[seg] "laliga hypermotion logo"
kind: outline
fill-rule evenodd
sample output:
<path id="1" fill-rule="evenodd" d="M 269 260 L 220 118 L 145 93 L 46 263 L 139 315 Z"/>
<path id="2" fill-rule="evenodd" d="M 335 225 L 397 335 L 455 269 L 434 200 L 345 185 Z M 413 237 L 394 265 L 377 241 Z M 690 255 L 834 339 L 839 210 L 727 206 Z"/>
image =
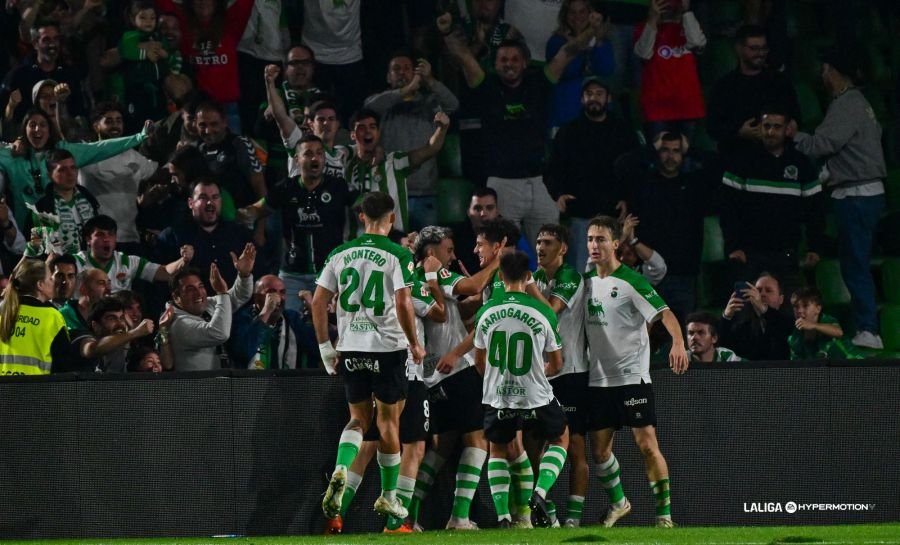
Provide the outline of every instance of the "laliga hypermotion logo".
<path id="1" fill-rule="evenodd" d="M 866 512 L 874 510 L 876 504 L 862 503 L 799 503 L 792 501 L 788 501 L 783 504 L 780 502 L 743 502 L 743 511 L 746 513 L 779 513 L 784 512 L 790 514 L 801 512 L 847 511 Z"/>

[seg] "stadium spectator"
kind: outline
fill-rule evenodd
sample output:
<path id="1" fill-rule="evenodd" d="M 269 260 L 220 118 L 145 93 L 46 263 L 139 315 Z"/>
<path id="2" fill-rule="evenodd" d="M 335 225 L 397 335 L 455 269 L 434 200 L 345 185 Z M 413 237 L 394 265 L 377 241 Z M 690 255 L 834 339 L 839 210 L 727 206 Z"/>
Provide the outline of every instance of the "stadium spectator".
<path id="1" fill-rule="evenodd" d="M 138 292 L 130 290 L 121 290 L 110 295 L 119 301 L 123 306 L 124 315 L 127 328 L 132 329 L 141 323 L 145 316 L 143 298 Z M 145 336 L 130 342 L 132 349 L 142 346 L 151 346 L 155 347 L 155 339 L 151 336 Z"/>
<path id="2" fill-rule="evenodd" d="M 119 248 L 131 254 L 144 255 L 136 225 L 137 210 L 137 200 L 139 185 L 156 171 L 157 163 L 148 159 L 134 149 L 127 149 L 120 154 L 79 169 L 78 183 L 95 196 L 104 214 L 111 217 L 118 224 L 117 241 Z M 125 111 L 121 105 L 109 102 L 102 102 L 95 107 L 91 119 L 93 129 L 99 141 L 121 137 L 124 129 L 124 117 Z"/>
<path id="3" fill-rule="evenodd" d="M 236 0 L 228 6 L 226 0 L 186 0 L 178 5 L 172 0 L 156 0 L 156 4 L 162 11 L 174 13 L 178 17 L 181 31 L 181 41 L 178 45 L 182 54 L 192 69 L 197 87 L 222 105 L 222 117 L 233 130 L 240 134 L 241 126 L 237 102 L 240 96 L 237 47 L 246 27 L 255 0 Z"/>
<path id="4" fill-rule="evenodd" d="M 272 188 L 267 197 L 240 211 L 243 215 L 254 218 L 274 212 L 280 214 L 285 250 L 280 260 L 280 275 L 289 293 L 295 294 L 302 290 L 314 290 L 315 280 L 330 252 L 344 241 L 343 232 L 352 201 L 346 182 L 324 174 L 326 159 L 322 140 L 310 134 L 302 137 L 297 145 L 295 161 L 299 164 L 300 173 L 299 178 L 285 178 Z M 302 313 L 304 306 L 299 298 L 290 297 L 285 305 L 287 309 Z"/>
<path id="5" fill-rule="evenodd" d="M 262 88 L 264 102 L 260 105 L 253 132 L 256 139 L 265 143 L 267 151 L 266 178 L 268 183 L 274 183 L 288 175 L 288 164 L 292 146 L 287 146 L 279 128 L 286 123 L 275 114 L 280 113 L 293 121 L 291 127 L 302 126 L 310 121 L 305 116 L 306 109 L 322 95 L 322 91 L 314 85 L 314 53 L 305 45 L 295 45 L 289 49 L 281 70 L 284 76 L 280 85 L 276 87 L 275 82 L 276 72 L 272 71 L 271 82 L 266 77 L 266 87 Z M 278 99 L 267 99 L 269 93 Z M 269 71 L 266 67 L 275 65 L 265 64 L 262 69 Z M 291 129 L 286 133 L 291 135 Z M 259 72 L 254 72 L 253 77 Z"/>
<path id="6" fill-rule="evenodd" d="M 699 274 L 703 242 L 704 217 L 711 211 L 714 184 L 704 171 L 684 172 L 684 159 L 689 147 L 687 138 L 679 133 L 662 132 L 655 143 L 656 153 L 650 166 L 621 174 L 622 179 L 633 180 L 629 207 L 640 220 L 641 239 L 666 258 L 666 275 L 655 287 L 682 324 L 686 315 L 696 308 L 696 280 Z"/>
<path id="7" fill-rule="evenodd" d="M 59 23 L 48 20 L 34 22 L 30 30 L 30 41 L 35 53 L 25 58 L 20 64 L 6 73 L 0 93 L 0 105 L 7 107 L 13 93 L 18 92 L 18 102 L 14 109 L 13 121 L 17 123 L 23 119 L 27 111 L 36 105 L 33 93 L 34 85 L 44 80 L 52 80 L 59 84 L 66 84 L 70 91 L 66 101 L 67 111 L 73 116 L 85 115 L 85 101 L 81 83 L 86 74 L 80 68 L 69 66 L 62 62 L 62 42 L 63 36 Z"/>
<path id="8" fill-rule="evenodd" d="M 527 240 L 535 240 L 540 225 L 558 222 L 559 211 L 549 194 L 543 180 L 544 154 L 547 130 L 547 107 L 550 93 L 568 63 L 580 52 L 588 48 L 603 20 L 597 12 L 590 15 L 590 24 L 576 37 L 565 44 L 543 70 L 526 70 L 529 54 L 526 46 L 516 41 L 503 41 L 498 48 L 495 65 L 496 73 L 486 73 L 457 34 L 451 31 L 452 17 L 448 12 L 436 19 L 438 27 L 451 54 L 461 65 L 470 92 L 467 107 L 482 119 L 483 138 L 491 146 L 486 167 L 487 185 L 497 191 L 500 210 L 504 217 L 522 227 Z"/>
<path id="9" fill-rule="evenodd" d="M 57 371 L 69 358 L 71 351 L 68 333 L 63 318 L 49 300 L 53 297 L 53 282 L 49 268 L 43 261 L 25 259 L 12 271 L 10 282 L 3 293 L 3 303 L 0 307 L 0 375 L 22 374 L 27 375 L 42 375 Z"/>
<path id="10" fill-rule="evenodd" d="M 54 282 L 54 294 L 50 301 L 58 308 L 60 308 L 73 297 L 76 285 L 77 267 L 74 256 L 68 255 L 57 256 L 50 264 L 51 272 Z"/>
<path id="11" fill-rule="evenodd" d="M 447 87 L 432 76 L 432 67 L 426 59 L 415 59 L 409 52 L 397 52 L 390 58 L 387 74 L 388 90 L 368 97 L 364 103 L 365 107 L 377 113 L 381 118 L 381 135 L 380 142 L 385 152 L 408 152 L 426 145 L 434 132 L 434 118 L 436 113 L 442 111 L 449 115 L 459 108 L 459 101 Z M 410 222 L 408 227 L 415 230 L 437 222 L 437 204 L 436 199 L 438 175 L 436 158 L 431 158 L 421 164 L 418 169 L 410 173 L 406 183 Z"/>
<path id="12" fill-rule="evenodd" d="M 613 46 L 614 56 L 614 73 L 609 79 L 613 94 L 622 97 L 622 112 L 629 112 L 628 101 L 631 97 L 625 95 L 624 91 L 639 88 L 640 73 L 641 71 L 640 60 L 634 53 L 634 41 L 635 27 L 646 20 L 647 10 L 650 4 L 650 0 L 601 0 L 600 9 L 610 20 L 609 38 Z"/>
<path id="13" fill-rule="evenodd" d="M 124 290 L 130 290 L 134 280 L 139 279 L 149 282 L 168 282 L 170 277 L 189 263 L 193 256 L 193 246 L 187 245 L 180 248 L 180 257 L 165 265 L 154 263 L 143 257 L 128 254 L 117 250 L 118 227 L 116 221 L 105 215 L 98 215 L 88 220 L 82 230 L 82 238 L 85 249 L 74 254 L 78 270 L 95 268 L 102 269 L 110 275 L 110 291 L 114 293 Z"/>
<path id="14" fill-rule="evenodd" d="M 795 329 L 788 338 L 791 354 L 791 360 L 824 359 L 860 359 L 861 357 L 854 345 L 843 342 L 844 333 L 840 323 L 833 317 L 822 312 L 822 302 L 821 293 L 815 288 L 804 288 L 791 295 L 791 300 L 795 321 Z"/>
<path id="15" fill-rule="evenodd" d="M 749 142 L 723 158 L 724 172 L 722 180 L 720 221 L 724 237 L 725 251 L 731 269 L 730 280 L 735 281 L 756 277 L 764 270 L 772 272 L 781 279 L 788 294 L 802 283 L 799 272 L 800 260 L 797 255 L 805 227 L 807 251 L 802 261 L 805 266 L 813 267 L 818 263 L 824 243 L 825 215 L 824 197 L 817 173 L 808 159 L 795 149 L 793 142 L 785 138 L 790 120 L 786 111 L 778 106 L 763 106 L 758 121 L 762 136 L 760 142 Z"/>
<path id="16" fill-rule="evenodd" d="M 11 213 L 11 211 L 4 196 L 0 195 L 0 240 L 2 240 L 2 244 L 0 244 L 0 273 L 6 275 L 14 268 L 19 256 L 23 254 L 25 249 L 25 239 Z"/>
<path id="17" fill-rule="evenodd" d="M 158 235 L 157 262 L 170 263 L 180 258 L 183 246 L 192 246 L 195 251 L 190 263 L 204 275 L 208 274 L 211 264 L 216 263 L 220 274 L 228 282 L 234 282 L 237 272 L 233 266 L 232 255 L 242 252 L 246 244 L 251 241 L 251 231 L 233 222 L 224 220 L 221 216 L 222 203 L 219 185 L 209 178 L 202 178 L 195 182 L 188 201 L 191 212 L 191 221 L 166 228 Z M 262 269 L 258 267 L 256 272 Z"/>
<path id="18" fill-rule="evenodd" d="M 326 91 L 338 99 L 340 112 L 352 112 L 359 108 L 368 93 L 362 47 L 362 35 L 360 25 L 360 12 L 361 0 L 344 0 L 336 4 L 330 0 L 317 0 L 302 3 L 303 15 L 302 42 L 315 52 L 316 71 Z"/>
<path id="19" fill-rule="evenodd" d="M 158 164 L 162 165 L 170 161 L 175 153 L 185 147 L 196 147 L 199 143 L 199 133 L 196 122 L 196 111 L 199 106 L 209 100 L 209 96 L 204 93 L 193 90 L 192 86 L 186 85 L 183 78 L 168 80 L 167 85 L 175 110 L 166 117 L 155 122 L 152 130 L 147 138 L 141 145 L 139 149 L 142 154 Z"/>
<path id="20" fill-rule="evenodd" d="M 71 92 L 67 84 L 60 84 L 50 78 L 37 82 L 32 89 L 31 94 L 35 107 L 47 113 L 57 132 L 67 140 L 77 132 L 77 127 L 68 112 L 66 101 Z M 17 108 L 21 102 L 21 93 L 15 89 L 10 95 L 9 101 L 6 106 L 2 120 L 2 135 L 9 140 L 16 136 L 21 136 L 19 129 L 16 125 L 15 114 Z"/>
<path id="21" fill-rule="evenodd" d="M 881 141 L 882 129 L 870 104 L 856 84 L 859 77 L 859 67 L 856 54 L 847 48 L 830 50 L 823 57 L 822 78 L 832 99 L 824 119 L 813 134 L 798 133 L 794 136 L 798 150 L 814 159 L 825 160 L 828 173 L 825 187 L 831 191 L 831 201 L 837 222 L 840 264 L 842 276 L 851 295 L 851 301 L 857 332 L 852 341 L 854 345 L 874 349 L 883 349 L 883 343 L 879 333 L 874 284 L 870 269 L 873 238 L 876 224 L 885 205 L 884 182 L 887 172 Z M 796 125 L 792 125 L 791 132 L 796 131 Z"/>
<path id="22" fill-rule="evenodd" d="M 238 275 L 230 290 L 214 262 L 210 266 L 209 285 L 216 295 L 208 297 L 206 288 L 198 270 L 190 268 L 183 269 L 174 275 L 170 283 L 172 298 L 175 305 L 173 322 L 169 328 L 168 339 L 170 343 L 176 371 L 214 370 L 235 366 L 228 356 L 225 344 L 229 338 L 234 313 L 251 298 L 253 287 L 252 271 L 256 255 L 255 247 L 249 242 L 239 257 L 234 257 L 233 266 Z"/>
<path id="23" fill-rule="evenodd" d="M 35 205 L 38 200 L 45 195 L 45 190 L 50 182 L 46 159 L 52 150 L 59 149 L 68 151 L 74 159 L 76 166 L 80 168 L 114 156 L 141 143 L 145 138 L 150 124 L 146 124 L 143 132 L 130 136 L 86 143 L 75 143 L 62 140 L 47 114 L 39 110 L 33 109 L 27 112 L 23 120 L 22 127 L 23 138 L 18 139 L 12 147 L 0 147 L 0 173 L 6 177 L 6 186 L 5 190 L 13 205 L 14 216 L 19 225 L 24 225 L 26 218 L 30 216 L 26 204 Z"/>
<path id="24" fill-rule="evenodd" d="M 503 3 L 503 18 L 512 26 L 521 32 L 522 38 L 532 53 L 533 60 L 542 63 L 553 56 L 550 55 L 545 56 L 545 47 L 558 28 L 559 13 L 562 8 L 560 0 L 518 0 Z"/>
<path id="25" fill-rule="evenodd" d="M 340 513 L 349 468 L 358 454 L 363 437 L 376 416 L 380 437 L 377 459 L 381 474 L 381 494 L 373 506 L 378 513 L 404 520 L 409 512 L 396 491 L 401 463 L 399 431 L 399 419 L 407 389 L 405 377 L 407 356 L 420 365 L 426 353 L 416 333 L 414 311 L 410 293 L 413 277 L 412 255 L 407 250 L 389 241 L 386 237 L 395 221 L 393 199 L 385 193 L 372 192 L 362 199 L 360 219 L 364 220 L 365 233 L 353 241 L 334 250 L 318 279 L 312 307 L 312 316 L 323 364 L 330 374 L 335 374 L 337 364 L 343 367 L 350 418 L 341 435 L 334 469 L 322 503 L 324 515 L 331 520 Z M 339 335 L 337 347 L 329 339 L 327 305 L 337 294 L 341 303 L 337 309 Z M 374 293 L 364 288 L 374 279 L 380 283 Z M 357 277 L 359 282 L 343 283 L 339 279 Z"/>
<path id="26" fill-rule="evenodd" d="M 597 25 L 590 47 L 581 52 L 567 64 L 551 94 L 551 104 L 548 116 L 548 126 L 554 130 L 580 117 L 584 100 L 584 80 L 591 77 L 608 77 L 614 72 L 614 55 L 612 43 L 607 38 L 610 22 L 608 18 L 604 17 L 601 24 Z M 590 0 L 564 0 L 558 9 L 558 27 L 546 43 L 545 59 L 552 59 L 565 44 L 585 30 L 590 24 L 590 14 L 594 12 Z M 603 86 L 609 94 L 608 86 Z M 604 103 L 603 117 L 606 112 Z"/>
<path id="27" fill-rule="evenodd" d="M 268 64 L 282 62 L 286 51 L 290 57 L 291 42 L 286 19 L 283 15 L 283 2 L 261 2 L 255 1 L 242 36 L 237 46 L 237 59 L 240 81 L 245 82 L 253 81 L 259 72 Z M 258 117 L 260 103 L 265 100 L 265 89 L 252 85 L 240 85 L 239 112 L 244 133 L 252 133 Z"/>
<path id="28" fill-rule="evenodd" d="M 182 71 L 183 60 L 178 48 L 180 44 L 168 42 L 158 31 L 158 10 L 152 0 L 131 0 L 127 7 L 126 16 L 130 28 L 122 34 L 117 49 L 123 62 L 118 69 L 124 84 L 122 100 L 126 107 L 124 123 L 131 131 L 136 130 L 145 119 L 158 120 L 167 115 L 167 99 L 164 91 L 166 79 L 172 74 L 178 74 Z"/>
<path id="29" fill-rule="evenodd" d="M 648 324 L 660 320 L 673 340 L 668 360 L 671 368 L 676 374 L 684 373 L 689 365 L 682 329 L 676 317 L 663 300 L 644 278 L 620 263 L 615 253 L 622 236 L 619 221 L 607 216 L 599 216 L 589 223 L 588 244 L 591 262 L 595 268 L 584 277 L 587 285 L 585 330 L 589 356 L 589 390 L 590 408 L 588 424 L 596 473 L 609 498 L 610 505 L 603 521 L 603 526 L 610 527 L 632 510 L 622 488 L 619 464 L 612 451 L 614 433 L 624 425 L 631 427 L 634 439 L 642 454 L 647 476 L 656 501 L 656 527 L 672 528 L 669 474 L 667 465 L 657 443 L 655 405 L 649 370 Z"/>
<path id="30" fill-rule="evenodd" d="M 159 353 L 155 348 L 148 346 L 143 346 L 131 350 L 128 355 L 127 368 L 127 372 L 156 373 L 161 373 L 163 370 Z"/>
<path id="31" fill-rule="evenodd" d="M 742 359 L 729 349 L 717 346 L 718 342 L 717 318 L 711 314 L 704 312 L 697 312 L 688 315 L 686 319 L 688 348 L 692 362 L 710 363 L 740 361 Z"/>
<path id="32" fill-rule="evenodd" d="M 770 69 L 767 62 L 769 49 L 765 28 L 756 25 L 744 25 L 738 29 L 735 39 L 735 49 L 739 65 L 716 82 L 709 96 L 707 127 L 710 136 L 718 142 L 718 151 L 726 156 L 763 139 L 758 115 L 765 105 L 779 105 L 790 119 L 800 120 L 800 106 L 792 83 L 784 73 Z"/>
<path id="33" fill-rule="evenodd" d="M 618 250 L 618 256 L 619 260 L 644 276 L 651 285 L 656 286 L 662 281 L 667 272 L 667 265 L 663 257 L 657 252 L 639 239 L 636 234 L 636 229 L 640 222 L 639 218 L 629 213 L 622 223 L 623 238 Z"/>
<path id="34" fill-rule="evenodd" d="M 26 219 L 25 229 L 30 235 L 30 239 L 26 246 L 25 255 L 30 256 L 70 253 L 75 253 L 80 250 L 82 229 L 87 221 L 98 214 L 99 203 L 92 193 L 85 188 L 77 185 L 78 171 L 75 158 L 67 149 L 53 149 L 47 156 L 47 169 L 50 174 L 51 182 L 44 191 L 44 195 L 35 203 L 34 210 Z"/>
<path id="35" fill-rule="evenodd" d="M 639 142 L 635 133 L 619 119 L 609 114 L 608 107 L 612 98 L 609 86 L 596 77 L 587 77 L 581 85 L 581 102 L 583 115 L 562 127 L 554 137 L 547 167 L 546 180 L 548 190 L 563 216 L 568 218 L 572 238 L 567 255 L 568 262 L 581 271 L 587 261 L 586 239 L 587 223 L 595 214 L 618 215 L 625 213 L 628 188 L 623 181 L 617 178 L 614 168 L 615 161 L 622 155 L 638 149 Z"/>
<path id="36" fill-rule="evenodd" d="M 663 131 L 681 132 L 691 140 L 697 121 L 705 116 L 703 96 L 694 52 L 704 49 L 707 40 L 690 6 L 690 0 L 651 0 L 646 21 L 635 29 L 634 53 L 644 62 L 641 73 L 641 109 L 647 138 L 652 141 Z"/>
<path id="37" fill-rule="evenodd" d="M 187 203 L 191 195 L 194 182 L 202 178 L 208 179 L 212 177 L 203 154 L 195 147 L 189 146 L 176 151 L 167 165 L 142 182 L 137 195 L 138 214 L 136 222 L 145 251 L 153 253 L 157 245 L 157 238 L 161 231 L 167 227 L 173 227 L 191 222 L 191 210 Z"/>
<path id="38" fill-rule="evenodd" d="M 724 311 L 718 328 L 720 344 L 750 360 L 785 360 L 789 358 L 787 339 L 793 330 L 793 322 L 789 316 L 780 309 L 785 299 L 781 284 L 778 279 L 767 272 L 762 272 L 754 284 L 746 283 L 747 288 L 732 294 Z"/>
<path id="39" fill-rule="evenodd" d="M 59 309 L 69 330 L 72 331 L 81 329 L 90 330 L 89 319 L 91 308 L 101 299 L 110 295 L 110 279 L 104 270 L 95 268 L 82 270 L 77 276 L 78 291 L 79 295 L 77 299 L 69 299 Z"/>
<path id="40" fill-rule="evenodd" d="M 351 120 L 351 137 L 355 144 L 355 152 L 346 166 L 346 178 L 352 197 L 358 203 L 367 192 L 378 191 L 391 195 L 395 203 L 395 228 L 404 232 L 409 231 L 410 224 L 408 202 L 408 177 L 410 173 L 438 154 L 443 145 L 449 126 L 449 117 L 443 111 L 438 111 L 433 117 L 433 127 L 431 136 L 426 145 L 407 152 L 395 151 L 381 154 L 381 121 L 378 114 L 368 109 L 362 109 L 355 113 Z"/>
<path id="41" fill-rule="evenodd" d="M 492 72 L 495 68 L 494 62 L 501 43 L 506 40 L 520 40 L 524 37 L 517 28 L 503 19 L 502 14 L 503 0 L 472 0 L 471 5 L 472 13 L 460 13 L 462 22 L 461 30 L 465 37 L 465 43 L 472 55 L 486 72 Z"/>
<path id="42" fill-rule="evenodd" d="M 262 165 L 256 154 L 256 147 L 250 139 L 232 131 L 226 124 L 225 112 L 221 105 L 213 102 L 207 102 L 197 107 L 197 125 L 201 141 L 199 148 L 206 158 L 208 167 L 220 186 L 230 194 L 235 207 L 244 207 L 266 196 L 266 184 Z M 265 222 L 256 222 L 254 233 L 254 242 L 261 247 L 265 245 Z"/>
<path id="43" fill-rule="evenodd" d="M 73 345 L 78 347 L 81 357 L 90 363 L 90 368 L 98 372 L 111 373 L 123 373 L 127 371 L 127 362 L 129 343 L 152 334 L 155 328 L 154 321 L 145 318 L 133 328 L 129 328 L 124 313 L 124 306 L 120 300 L 112 297 L 104 297 L 92 305 L 88 321 L 90 327 L 89 331 L 75 331 L 71 333 Z"/>
<path id="44" fill-rule="evenodd" d="M 234 313 L 228 346 L 235 368 L 264 369 L 287 369 L 318 368 L 319 357 L 314 330 L 310 324 L 306 323 L 298 312 L 287 308 L 286 301 L 289 296 L 284 282 L 275 275 L 265 275 L 256 282 L 253 295 L 249 302 Z M 290 291 L 290 297 L 296 297 L 296 292 Z"/>

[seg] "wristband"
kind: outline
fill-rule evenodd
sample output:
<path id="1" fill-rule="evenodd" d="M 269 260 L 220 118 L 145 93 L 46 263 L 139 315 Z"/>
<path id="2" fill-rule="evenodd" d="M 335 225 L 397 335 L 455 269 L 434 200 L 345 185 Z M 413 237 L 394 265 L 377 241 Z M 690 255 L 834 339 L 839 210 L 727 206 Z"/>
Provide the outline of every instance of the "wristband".
<path id="1" fill-rule="evenodd" d="M 336 375 L 336 366 L 338 354 L 330 341 L 325 341 L 319 344 L 319 349 L 321 358 L 324 366 L 328 374 L 332 375 Z"/>
<path id="2" fill-rule="evenodd" d="M 438 273 L 436 272 L 425 272 L 425 277 L 426 281 L 437 280 L 438 280 Z"/>

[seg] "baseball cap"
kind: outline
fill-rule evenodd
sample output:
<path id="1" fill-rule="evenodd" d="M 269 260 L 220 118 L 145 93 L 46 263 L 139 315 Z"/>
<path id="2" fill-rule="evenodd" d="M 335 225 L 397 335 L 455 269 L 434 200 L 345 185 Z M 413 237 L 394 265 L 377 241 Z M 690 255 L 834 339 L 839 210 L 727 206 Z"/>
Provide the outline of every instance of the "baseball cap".
<path id="1" fill-rule="evenodd" d="M 588 85 L 593 84 L 599 85 L 605 89 L 608 93 L 611 92 L 610 86 L 607 83 L 597 76 L 589 76 L 583 79 L 581 87 L 581 91 L 584 92 Z"/>
<path id="2" fill-rule="evenodd" d="M 59 84 L 54 80 L 50 79 L 45 79 L 38 82 L 33 86 L 32 91 L 32 103 L 36 105 L 38 100 L 38 96 L 41 88 L 45 86 L 52 86 L 54 87 Z"/>
<path id="3" fill-rule="evenodd" d="M 860 65 L 857 56 L 852 48 L 833 46 L 824 51 L 820 58 L 823 63 L 826 63 L 845 76 L 849 77 L 854 80 L 858 80 L 861 78 Z"/>

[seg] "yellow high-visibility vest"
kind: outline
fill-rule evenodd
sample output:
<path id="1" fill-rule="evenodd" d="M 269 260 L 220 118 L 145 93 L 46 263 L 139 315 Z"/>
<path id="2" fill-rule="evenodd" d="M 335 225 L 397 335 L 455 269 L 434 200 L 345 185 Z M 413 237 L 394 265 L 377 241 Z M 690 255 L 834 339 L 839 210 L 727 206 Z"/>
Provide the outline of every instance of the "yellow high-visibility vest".
<path id="1" fill-rule="evenodd" d="M 66 331 L 64 318 L 51 303 L 41 303 L 30 297 L 22 301 L 12 334 L 8 342 L 0 341 L 0 375 L 35 375 L 50 374 L 52 366 L 51 346 L 60 330 Z"/>

